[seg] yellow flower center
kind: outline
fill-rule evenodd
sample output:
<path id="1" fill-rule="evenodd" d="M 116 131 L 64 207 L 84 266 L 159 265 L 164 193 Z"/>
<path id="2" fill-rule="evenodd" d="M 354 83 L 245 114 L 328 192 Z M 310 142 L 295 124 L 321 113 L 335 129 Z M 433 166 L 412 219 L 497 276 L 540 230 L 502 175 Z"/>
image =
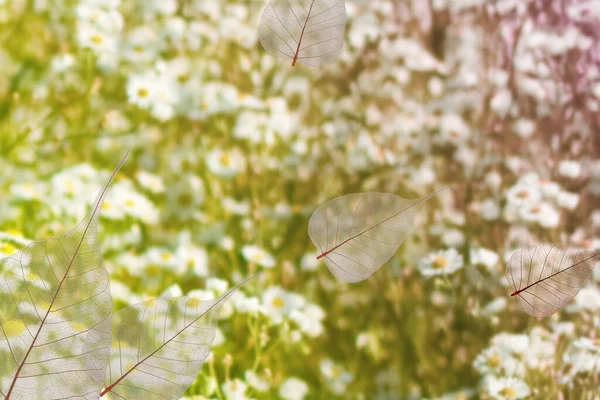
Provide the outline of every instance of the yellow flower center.
<path id="1" fill-rule="evenodd" d="M 20 320 L 15 319 L 13 320 L 9 320 L 4 329 L 6 336 L 16 336 L 24 332 L 26 328 L 25 324 Z"/>
<path id="2" fill-rule="evenodd" d="M 187 304 L 185 304 L 189 307 L 195 308 L 200 306 L 202 304 L 202 300 L 200 299 L 195 298 L 191 298 L 187 300 Z"/>
<path id="3" fill-rule="evenodd" d="M 517 195 L 517 197 L 521 199 L 525 199 L 529 197 L 530 195 L 530 194 L 528 190 L 521 190 Z"/>
<path id="4" fill-rule="evenodd" d="M 537 214 L 541 213 L 541 207 L 539 206 L 534 206 L 531 210 L 532 213 Z"/>
<path id="5" fill-rule="evenodd" d="M 140 98 L 145 98 L 149 96 L 150 94 L 149 90 L 145 88 L 140 88 L 137 93 Z"/>
<path id="6" fill-rule="evenodd" d="M 225 153 L 223 153 L 220 158 L 220 161 L 224 166 L 229 167 L 231 163 L 231 158 L 230 160 L 229 154 Z"/>
<path id="7" fill-rule="evenodd" d="M 163 252 L 165 253 L 162 253 L 161 257 L 164 261 L 168 261 L 172 259 L 172 254 L 168 252 Z"/>
<path id="8" fill-rule="evenodd" d="M 190 194 L 184 193 L 186 194 L 181 194 L 178 198 L 178 203 L 182 206 L 189 206 L 192 202 L 192 197 Z"/>
<path id="9" fill-rule="evenodd" d="M 510 398 L 512 398 L 516 396 L 516 390 L 511 387 L 507 387 L 505 388 L 504 388 L 499 392 L 502 396 Z"/>
<path id="10" fill-rule="evenodd" d="M 272 300 L 272 304 L 275 308 L 280 309 L 284 307 L 285 303 L 285 302 L 281 297 L 277 296 Z"/>
<path id="11" fill-rule="evenodd" d="M 98 45 L 103 43 L 104 38 L 100 35 L 93 35 L 91 38 L 91 42 Z"/>
<path id="12" fill-rule="evenodd" d="M 488 365 L 493 368 L 497 368 L 501 363 L 501 359 L 497 354 L 493 354 L 488 360 Z"/>
<path id="13" fill-rule="evenodd" d="M 140 45 L 137 45 L 133 47 L 133 50 L 138 53 L 143 51 L 144 49 L 144 47 Z"/>
<path id="14" fill-rule="evenodd" d="M 112 206 L 110 202 L 106 201 L 105 201 L 102 206 L 102 210 L 108 210 L 112 208 Z"/>
<path id="15" fill-rule="evenodd" d="M 448 259 L 442 256 L 438 256 L 436 257 L 435 257 L 432 264 L 434 268 L 438 269 L 442 269 L 446 268 L 449 264 L 449 263 Z"/>
<path id="16" fill-rule="evenodd" d="M 12 255 L 16 250 L 16 248 L 12 245 L 8 243 L 2 243 L 4 244 L 0 245 L 0 252 L 7 254 L 11 254 Z"/>
<path id="17" fill-rule="evenodd" d="M 134 201 L 129 199 L 130 200 L 128 200 L 124 203 L 129 207 L 133 208 L 135 205 Z"/>
<path id="18" fill-rule="evenodd" d="M 338 378 L 340 377 L 342 373 L 340 369 L 336 367 L 333 367 L 331 372 L 333 377 Z"/>

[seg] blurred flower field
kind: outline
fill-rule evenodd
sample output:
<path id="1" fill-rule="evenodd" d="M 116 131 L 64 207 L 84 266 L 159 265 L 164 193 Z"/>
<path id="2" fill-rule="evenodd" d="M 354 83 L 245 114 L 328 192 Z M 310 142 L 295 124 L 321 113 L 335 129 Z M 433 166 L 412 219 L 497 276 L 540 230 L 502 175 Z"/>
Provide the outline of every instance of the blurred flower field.
<path id="1" fill-rule="evenodd" d="M 116 309 L 153 297 L 186 295 L 205 299 L 217 296 L 252 274 L 264 270 L 225 305 L 209 360 L 187 394 L 187 399 L 379 399 L 600 399 L 600 271 L 568 307 L 549 318 L 537 321 L 523 312 L 504 278 L 504 264 L 516 249 L 539 243 L 573 243 L 598 251 L 600 241 L 600 0 L 347 0 L 346 43 L 338 60 L 322 68 L 292 67 L 289 60 L 273 58 L 262 49 L 256 33 L 265 2 L 246 0 L 0 0 L 0 257 L 9 256 L 33 240 L 61 234 L 81 219 L 110 172 L 127 150 L 132 153 L 111 188 L 100 219 L 101 245 L 111 278 L 111 291 Z M 343 194 L 370 191 L 390 192 L 412 199 L 446 186 L 451 187 L 425 204 L 410 236 L 393 259 L 364 283 L 340 284 L 320 261 L 307 233 L 308 219 L 317 205 Z"/>

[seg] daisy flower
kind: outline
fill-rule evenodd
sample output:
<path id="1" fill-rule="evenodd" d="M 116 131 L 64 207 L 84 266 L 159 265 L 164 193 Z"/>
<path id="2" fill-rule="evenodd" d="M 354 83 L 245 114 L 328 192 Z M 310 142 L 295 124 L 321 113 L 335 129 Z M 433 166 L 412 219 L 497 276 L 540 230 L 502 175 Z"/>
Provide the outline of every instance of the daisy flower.
<path id="1" fill-rule="evenodd" d="M 451 249 L 440 251 L 430 254 L 421 260 L 418 265 L 418 268 L 422 275 L 428 277 L 442 275 L 449 275 L 463 267 L 463 258 L 455 249 L 451 248 Z"/>
<path id="2" fill-rule="evenodd" d="M 253 245 L 245 245 L 242 249 L 242 254 L 245 259 L 249 262 L 254 263 L 266 268 L 271 268 L 275 266 L 275 261 L 274 257 L 262 249 L 257 246 Z"/>
<path id="3" fill-rule="evenodd" d="M 517 378 L 508 377 L 500 378 L 490 377 L 487 383 L 487 388 L 490 395 L 493 399 L 502 400 L 512 400 L 521 399 L 529 396 L 531 392 L 529 386 L 523 381 Z"/>
<path id="4" fill-rule="evenodd" d="M 207 166 L 211 172 L 220 177 L 227 178 L 231 178 L 236 176 L 243 172 L 245 168 L 245 159 L 241 151 L 234 149 L 229 151 L 220 149 L 214 149 L 207 155 L 206 162 Z"/>

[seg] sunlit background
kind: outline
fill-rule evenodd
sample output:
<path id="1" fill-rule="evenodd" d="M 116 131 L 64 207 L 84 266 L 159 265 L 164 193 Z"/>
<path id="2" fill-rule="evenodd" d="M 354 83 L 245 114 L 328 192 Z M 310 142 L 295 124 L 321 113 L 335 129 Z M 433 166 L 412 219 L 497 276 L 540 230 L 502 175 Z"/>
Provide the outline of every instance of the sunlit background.
<path id="1" fill-rule="evenodd" d="M 119 159 L 129 150 L 131 154 L 111 188 L 101 216 L 101 243 L 116 309 L 157 296 L 215 297 L 258 270 L 265 273 L 242 289 L 223 309 L 212 352 L 186 399 L 504 399 L 597 399 L 600 380 L 600 288 L 591 282 L 564 311 L 538 321 L 523 312 L 503 277 L 505 261 L 518 248 L 539 243 L 572 243 L 600 250 L 600 1 L 552 0 L 347 0 L 346 43 L 337 61 L 323 67 L 291 66 L 291 60 L 269 56 L 256 35 L 264 1 L 223 0 L 0 0 L 0 256 L 11 255 L 33 240 L 63 233 L 82 217 Z M 340 284 L 320 260 L 307 234 L 307 222 L 316 206 L 346 193 L 381 191 L 414 199 L 448 184 L 452 187 L 425 204 L 409 237 L 393 259 L 364 283 Z"/>

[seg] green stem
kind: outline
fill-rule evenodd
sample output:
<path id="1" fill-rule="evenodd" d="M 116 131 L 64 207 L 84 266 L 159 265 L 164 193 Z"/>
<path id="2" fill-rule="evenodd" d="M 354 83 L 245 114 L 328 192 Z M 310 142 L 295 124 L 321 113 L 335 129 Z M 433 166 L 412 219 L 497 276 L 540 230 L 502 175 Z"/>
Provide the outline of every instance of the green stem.
<path id="1" fill-rule="evenodd" d="M 214 360 L 210 362 L 209 363 L 209 370 L 212 378 L 215 380 L 216 384 L 216 393 L 219 400 L 224 400 L 224 399 L 219 383 L 218 377 L 215 370 L 214 365 Z"/>

